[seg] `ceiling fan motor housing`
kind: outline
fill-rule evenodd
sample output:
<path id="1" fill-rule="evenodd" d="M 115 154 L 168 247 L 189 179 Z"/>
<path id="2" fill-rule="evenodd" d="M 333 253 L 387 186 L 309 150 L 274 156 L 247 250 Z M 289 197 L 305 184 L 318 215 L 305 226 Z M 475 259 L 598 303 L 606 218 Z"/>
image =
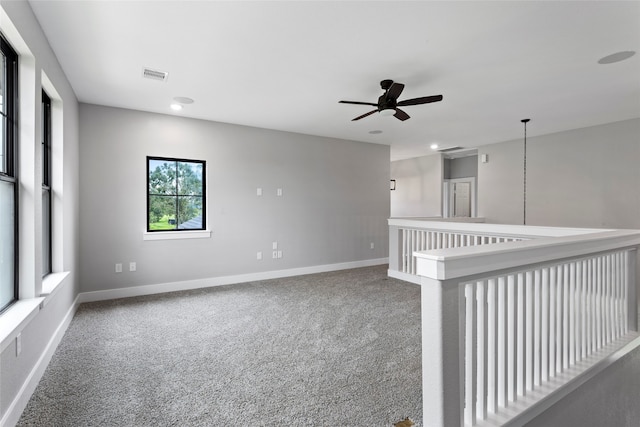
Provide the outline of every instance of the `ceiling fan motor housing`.
<path id="1" fill-rule="evenodd" d="M 388 98 L 386 93 L 382 95 L 381 95 L 378 100 L 378 110 L 380 111 L 388 109 L 392 109 L 396 110 L 397 104 L 396 99 Z"/>
<path id="2" fill-rule="evenodd" d="M 393 80 L 387 79 L 380 81 L 381 88 L 386 91 L 387 90 L 390 88 L 393 83 Z"/>

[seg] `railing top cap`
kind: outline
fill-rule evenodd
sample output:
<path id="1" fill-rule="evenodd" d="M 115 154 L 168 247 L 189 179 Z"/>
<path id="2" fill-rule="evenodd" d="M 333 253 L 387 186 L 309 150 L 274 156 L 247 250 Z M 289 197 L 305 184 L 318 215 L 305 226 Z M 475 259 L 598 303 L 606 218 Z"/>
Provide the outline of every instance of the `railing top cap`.
<path id="1" fill-rule="evenodd" d="M 483 245 L 415 252 L 419 275 L 441 280 L 454 278 L 529 265 L 585 256 L 591 254 L 625 248 L 635 248 L 640 246 L 640 230 L 614 230 L 612 231 L 599 231 L 588 234 L 560 237 L 541 238 L 523 241 L 499 243 Z"/>
<path id="2" fill-rule="evenodd" d="M 528 238 L 573 236 L 587 234 L 592 234 L 596 232 L 615 231 L 611 229 L 576 228 L 564 227 L 528 226 L 520 225 L 498 224 L 485 223 L 483 218 L 471 218 L 477 222 L 456 221 L 438 218 L 432 219 L 427 218 L 423 219 L 407 218 L 391 218 L 387 220 L 389 226 L 403 227 L 423 230 L 428 231 L 444 231 L 458 233 L 466 233 L 484 235 L 506 236 Z"/>

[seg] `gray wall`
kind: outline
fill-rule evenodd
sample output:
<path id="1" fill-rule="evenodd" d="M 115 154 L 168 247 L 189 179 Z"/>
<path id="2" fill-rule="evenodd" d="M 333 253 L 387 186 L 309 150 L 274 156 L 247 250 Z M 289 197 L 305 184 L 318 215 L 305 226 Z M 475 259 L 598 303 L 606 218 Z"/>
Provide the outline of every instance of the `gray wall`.
<path id="1" fill-rule="evenodd" d="M 588 381 L 574 392 L 563 399 L 526 425 L 528 427 L 637 427 L 640 422 L 640 361 L 640 349 L 636 349 L 606 370 Z"/>
<path id="2" fill-rule="evenodd" d="M 100 106 L 81 104 L 80 112 L 81 130 L 81 275 L 82 291 L 92 291 L 332 264 L 388 258 L 389 174 L 389 147 L 385 146 L 281 132 Z M 207 164 L 208 219 L 212 235 L 209 239 L 143 241 L 146 217 L 146 155 L 206 160 Z M 284 254 L 281 259 L 271 259 L 273 241 Z M 129 272 L 127 267 L 130 261 L 137 261 L 137 272 Z M 124 273 L 115 274 L 114 264 L 124 263 Z M 283 196 L 276 197 L 276 188 L 283 188 Z M 263 188 L 263 197 L 256 196 L 257 187 Z M 258 261 L 255 254 L 263 251 L 263 259 Z"/>
<path id="3" fill-rule="evenodd" d="M 473 177 L 477 177 L 478 167 L 478 156 L 469 156 L 452 159 L 444 159 L 444 179 L 455 179 Z"/>
<path id="4" fill-rule="evenodd" d="M 537 137 L 528 137 L 527 142 L 527 225 L 630 228 L 640 228 L 640 193 L 637 188 L 640 178 L 640 118 Z M 486 218 L 487 222 L 500 223 L 523 224 L 523 140 L 479 147 L 479 155 L 487 154 L 489 162 L 479 164 L 478 177 L 478 215 Z M 535 132 L 535 123 L 533 119 L 528 128 L 531 133 Z"/>
<path id="5" fill-rule="evenodd" d="M 442 183 L 444 171 L 443 157 L 439 154 L 427 156 L 391 162 L 391 179 L 396 179 L 396 190 L 391 192 L 391 217 L 426 217 L 441 216 L 442 208 Z"/>
<path id="6" fill-rule="evenodd" d="M 78 132 L 78 102 L 27 1 L 2 2 L 2 8 L 24 42 L 23 46 L 14 46 L 20 53 L 26 47 L 33 57 L 32 61 L 21 57 L 29 70 L 25 75 L 21 74 L 21 89 L 29 89 L 20 93 L 22 105 L 34 105 L 33 116 L 23 115 L 20 119 L 23 126 L 33 123 L 40 123 L 40 85 L 42 72 L 46 74 L 60 97 L 55 103 L 59 101 L 63 104 L 63 117 L 60 122 L 54 122 L 54 126 L 62 126 L 63 139 L 54 141 L 54 192 L 54 265 L 55 271 L 68 271 L 69 276 L 57 293 L 49 298 L 47 303 L 21 331 L 22 349 L 20 356 L 16 356 L 15 339 L 0 355 L 0 418 L 4 417 L 46 349 L 56 330 L 71 307 L 78 292 L 79 219 Z M 41 252 L 40 233 L 40 203 L 36 201 L 35 206 L 21 206 L 22 212 L 33 211 L 32 221 L 23 221 L 22 225 L 29 231 L 21 236 L 21 256 L 37 267 Z M 40 139 L 35 141 L 21 140 L 23 161 L 33 161 L 25 157 L 32 153 L 24 144 L 34 144 L 36 156 L 39 160 Z M 12 43 L 13 29 L 3 16 L 2 30 Z M 36 280 L 40 280 L 40 270 L 36 268 Z M 61 128 L 55 128 L 54 134 L 59 133 Z M 24 252 L 25 248 L 31 248 L 30 252 Z M 37 169 L 36 178 L 41 177 Z"/>

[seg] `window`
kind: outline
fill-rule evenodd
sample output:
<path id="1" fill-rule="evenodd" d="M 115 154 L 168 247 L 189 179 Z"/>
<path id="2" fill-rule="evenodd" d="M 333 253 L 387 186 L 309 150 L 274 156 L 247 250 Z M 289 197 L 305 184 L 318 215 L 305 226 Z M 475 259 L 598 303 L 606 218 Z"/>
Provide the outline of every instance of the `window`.
<path id="1" fill-rule="evenodd" d="M 41 122 L 42 128 L 42 275 L 45 276 L 52 272 L 52 202 L 51 179 L 51 100 L 46 93 L 42 90 L 42 118 Z"/>
<path id="2" fill-rule="evenodd" d="M 0 74 L 0 311 L 5 309 L 16 300 L 18 295 L 17 258 L 18 251 L 17 230 L 18 207 L 17 156 L 17 133 L 16 129 L 17 121 L 17 55 L 0 33 L 0 49 L 1 53 Z"/>
<path id="3" fill-rule="evenodd" d="M 205 161 L 179 159 L 156 157 L 147 157 L 147 231 L 152 232 L 161 231 L 204 230 L 206 226 L 205 173 L 206 165 Z"/>

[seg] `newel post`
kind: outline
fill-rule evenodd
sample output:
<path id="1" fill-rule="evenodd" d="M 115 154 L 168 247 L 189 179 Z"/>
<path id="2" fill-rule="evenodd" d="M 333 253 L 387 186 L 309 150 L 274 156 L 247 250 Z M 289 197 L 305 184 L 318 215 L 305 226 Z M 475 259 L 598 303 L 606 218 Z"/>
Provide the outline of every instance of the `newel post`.
<path id="1" fill-rule="evenodd" d="M 427 263 L 431 261 L 418 258 L 418 272 L 421 276 L 422 357 L 423 413 L 423 425 L 428 426 L 457 427 L 462 425 L 463 403 L 463 390 L 461 372 L 461 365 L 464 361 L 460 332 L 461 300 L 459 296 L 459 287 L 456 280 L 440 280 L 425 275 L 425 266 L 421 267 L 421 263 Z"/>
<path id="2" fill-rule="evenodd" d="M 400 237 L 401 230 L 400 227 L 393 225 L 389 225 L 389 271 L 402 271 L 402 262 L 401 258 L 402 254 L 402 240 Z"/>

